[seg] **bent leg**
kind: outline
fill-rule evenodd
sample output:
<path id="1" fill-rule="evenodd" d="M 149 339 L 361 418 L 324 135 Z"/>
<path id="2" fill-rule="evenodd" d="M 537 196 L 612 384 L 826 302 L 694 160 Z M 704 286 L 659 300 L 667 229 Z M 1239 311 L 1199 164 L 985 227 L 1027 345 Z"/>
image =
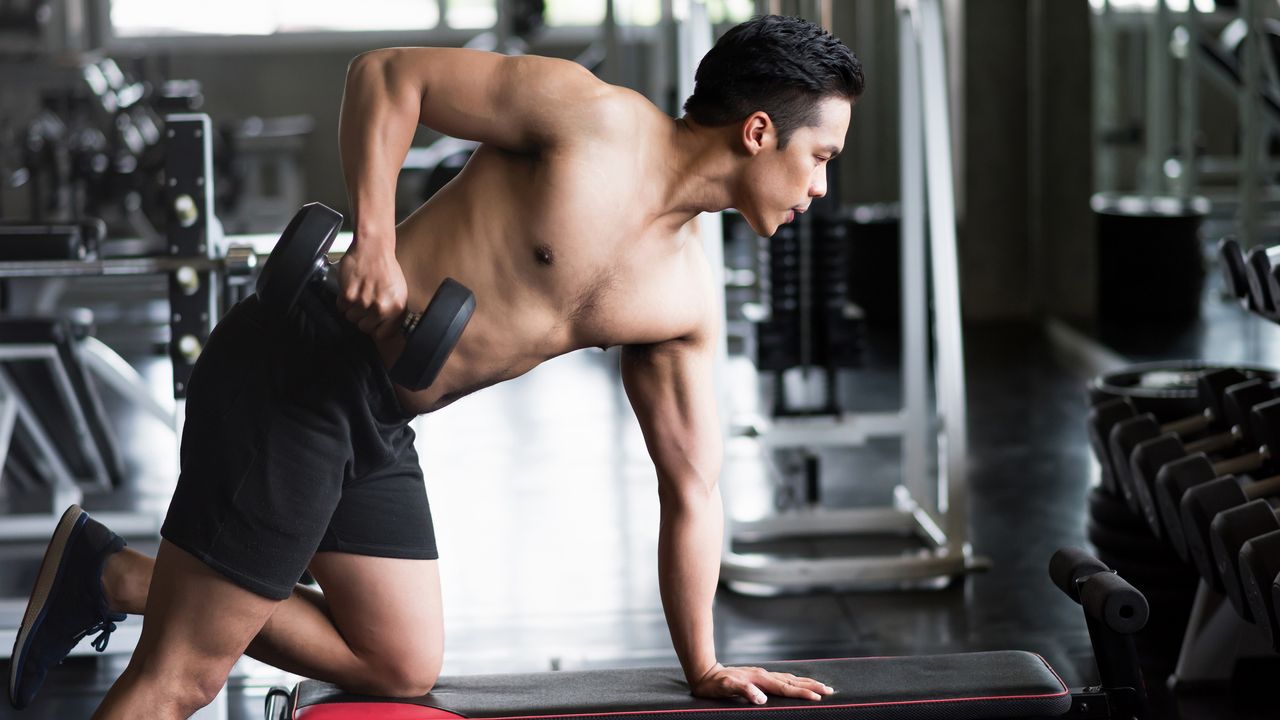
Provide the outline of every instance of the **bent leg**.
<path id="1" fill-rule="evenodd" d="M 326 593 L 299 585 L 289 599 L 279 602 L 242 653 L 288 672 L 337 684 L 352 692 L 391 696 L 417 696 L 429 691 L 439 670 L 443 647 L 442 610 L 437 561 L 391 559 L 332 552 L 317 553 L 311 567 Z M 158 608 L 149 606 L 147 587 L 152 586 L 153 560 L 128 548 L 112 557 L 104 571 L 104 583 L 112 610 L 146 615 L 145 638 Z M 183 560 L 178 567 L 191 563 L 221 579 L 197 560 L 166 542 Z"/>
<path id="2" fill-rule="evenodd" d="M 232 667 L 280 603 L 245 590 L 170 543 L 162 541 L 156 560 L 140 641 L 124 673 L 111 688 L 93 717 L 97 719 L 185 718 L 213 700 L 225 681 Z"/>
<path id="3" fill-rule="evenodd" d="M 443 652 L 442 605 L 437 561 L 375 557 L 337 552 L 320 552 L 312 559 L 311 571 L 324 590 L 323 596 L 309 591 L 297 592 L 278 609 L 249 648 L 249 655 L 287 671 L 337 684 L 349 692 L 396 697 L 415 697 L 429 692 L 439 673 Z"/>

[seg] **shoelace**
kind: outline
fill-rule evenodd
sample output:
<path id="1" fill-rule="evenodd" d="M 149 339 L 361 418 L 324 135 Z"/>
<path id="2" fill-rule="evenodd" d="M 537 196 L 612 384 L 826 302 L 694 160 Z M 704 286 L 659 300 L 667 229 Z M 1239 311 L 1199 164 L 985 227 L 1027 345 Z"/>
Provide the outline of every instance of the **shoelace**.
<path id="1" fill-rule="evenodd" d="M 92 641 L 91 645 L 96 651 L 100 653 L 104 652 L 108 645 L 110 635 L 117 629 L 116 624 L 110 620 L 102 619 L 79 636 L 81 639 L 95 633 L 99 633 L 97 637 Z"/>

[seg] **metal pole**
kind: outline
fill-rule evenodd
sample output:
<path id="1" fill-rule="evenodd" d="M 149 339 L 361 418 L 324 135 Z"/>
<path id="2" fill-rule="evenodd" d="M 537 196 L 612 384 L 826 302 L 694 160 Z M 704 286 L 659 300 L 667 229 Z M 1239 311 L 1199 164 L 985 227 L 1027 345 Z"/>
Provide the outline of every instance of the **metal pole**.
<path id="1" fill-rule="evenodd" d="M 1117 82 L 1116 41 L 1113 26 L 1113 12 L 1110 2 L 1103 0 L 1101 7 L 1093 12 L 1093 30 L 1096 43 L 1094 53 L 1094 156 L 1096 160 L 1093 191 L 1117 190 L 1117 168 L 1116 153 L 1109 138 L 1119 126 L 1120 113 L 1116 95 Z"/>
<path id="2" fill-rule="evenodd" d="M 1181 65 L 1179 106 L 1181 122 L 1179 143 L 1181 159 L 1181 170 L 1178 184 L 1181 198 L 1188 199 L 1196 193 L 1198 186 L 1198 172 L 1195 146 L 1199 128 L 1199 47 L 1200 25 L 1198 12 L 1194 0 L 1189 0 L 1184 17 L 1185 47 Z"/>
<path id="3" fill-rule="evenodd" d="M 967 430 L 961 302 L 957 248 L 954 184 L 942 10 L 940 0 L 922 0 L 920 5 L 921 53 L 921 80 L 923 107 L 931 270 L 934 299 L 934 332 L 936 341 L 935 378 L 937 410 L 941 423 L 938 440 L 939 511 L 945 515 L 945 531 L 951 548 L 966 546 L 968 523 L 967 492 Z"/>
<path id="4" fill-rule="evenodd" d="M 1250 248 L 1259 244 L 1259 217 L 1261 170 L 1263 155 L 1263 130 L 1260 101 L 1262 61 L 1262 40 L 1266 38 L 1260 31 L 1260 12 L 1256 0 L 1240 0 L 1240 13 L 1247 25 L 1247 34 L 1243 41 L 1242 86 L 1238 99 L 1241 127 L 1240 198 L 1240 236 L 1242 247 Z"/>
<path id="5" fill-rule="evenodd" d="M 899 30 L 899 73 L 901 184 L 902 357 L 903 412 L 905 417 L 901 446 L 902 458 L 902 484 L 920 500 L 918 493 L 928 475 L 926 460 L 931 448 L 927 441 L 930 430 L 928 399 L 928 332 L 927 323 L 928 289 L 926 280 L 924 168 L 919 48 L 915 26 L 918 21 L 916 0 L 898 0 Z"/>
<path id="6" fill-rule="evenodd" d="M 1164 163 L 1168 156 L 1171 143 L 1171 125 L 1170 121 L 1171 101 L 1168 43 L 1169 39 L 1169 11 L 1165 0 L 1157 0 L 1155 10 L 1149 18 L 1146 50 L 1147 66 L 1146 110 L 1145 114 L 1146 128 L 1145 168 L 1143 190 L 1148 195 L 1166 194 L 1168 185 L 1164 170 Z"/>

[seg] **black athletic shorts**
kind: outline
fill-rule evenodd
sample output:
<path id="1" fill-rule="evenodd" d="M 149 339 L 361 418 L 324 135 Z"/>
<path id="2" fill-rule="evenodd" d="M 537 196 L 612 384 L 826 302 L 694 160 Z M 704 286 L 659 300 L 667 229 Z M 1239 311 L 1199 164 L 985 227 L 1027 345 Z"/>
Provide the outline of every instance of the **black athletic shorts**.
<path id="1" fill-rule="evenodd" d="M 288 597 L 316 551 L 335 551 L 392 558 L 433 559 L 438 557 L 424 481 L 409 423 L 413 416 L 402 411 L 373 341 L 341 316 L 330 297 L 308 288 L 287 318 L 263 306 L 255 294 L 235 306 L 216 326 L 190 377 L 182 437 L 180 478 L 161 532 L 164 538 L 248 590 L 275 600 Z"/>

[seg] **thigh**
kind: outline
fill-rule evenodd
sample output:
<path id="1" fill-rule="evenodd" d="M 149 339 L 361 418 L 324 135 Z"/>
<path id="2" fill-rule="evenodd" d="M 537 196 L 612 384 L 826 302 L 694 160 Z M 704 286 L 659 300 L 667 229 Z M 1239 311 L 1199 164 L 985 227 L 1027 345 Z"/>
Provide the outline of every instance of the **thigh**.
<path id="1" fill-rule="evenodd" d="M 169 542 L 162 541 L 156 559 L 145 612 L 141 637 L 130 664 L 140 675 L 162 683 L 178 683 L 198 687 L 220 687 L 230 670 L 279 603 L 244 589 Z"/>
<path id="2" fill-rule="evenodd" d="M 438 561 L 370 556 L 339 552 L 320 552 L 315 555 L 310 566 L 311 572 L 322 588 L 331 619 L 355 655 L 367 661 L 390 668 L 412 668 L 415 672 L 431 674 L 438 672 L 443 652 L 443 623 Z"/>

